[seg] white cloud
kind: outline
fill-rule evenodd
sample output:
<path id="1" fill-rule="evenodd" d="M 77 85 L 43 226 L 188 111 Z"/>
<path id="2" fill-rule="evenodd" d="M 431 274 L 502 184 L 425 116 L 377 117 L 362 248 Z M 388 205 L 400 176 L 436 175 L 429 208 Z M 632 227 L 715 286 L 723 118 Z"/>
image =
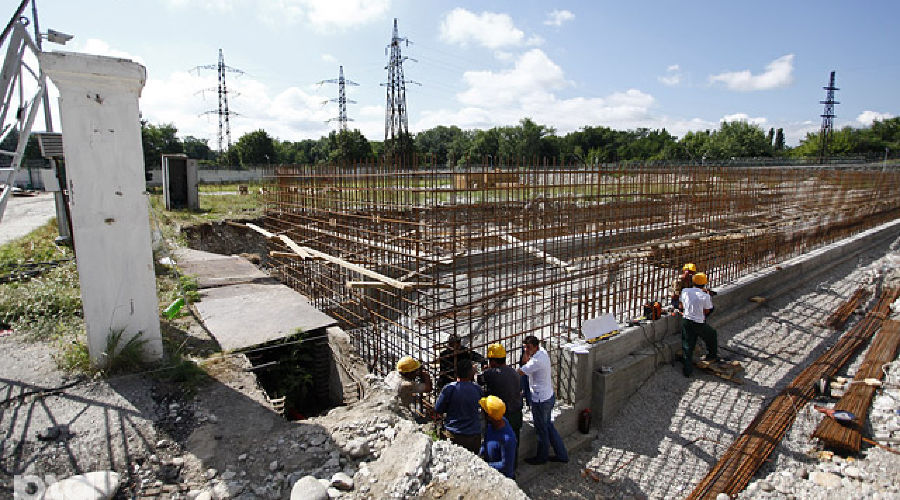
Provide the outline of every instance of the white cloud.
<path id="1" fill-rule="evenodd" d="M 658 80 L 665 85 L 670 86 L 674 86 L 678 85 L 681 81 L 682 76 L 679 71 L 680 67 L 676 64 L 667 67 L 667 72 L 665 75 L 656 77 Z"/>
<path id="2" fill-rule="evenodd" d="M 330 54 L 324 53 L 322 54 L 321 55 L 321 59 L 326 62 L 332 63 L 336 63 L 337 59 L 332 55 Z"/>
<path id="3" fill-rule="evenodd" d="M 522 44 L 525 36 L 523 32 L 516 27 L 509 15 L 500 13 L 484 12 L 477 14 L 462 8 L 457 8 L 446 14 L 440 25 L 440 36 L 443 41 L 465 46 L 472 42 L 476 43 L 491 49 L 498 49 L 503 47 L 518 46 Z"/>
<path id="4" fill-rule="evenodd" d="M 276 26 L 301 22 L 307 23 L 319 31 L 341 30 L 364 24 L 382 18 L 391 6 L 391 0 L 268 0 L 261 2 L 250 0 L 168 0 L 169 5 L 176 8 L 196 7 L 217 12 L 230 12 L 240 8 L 256 12 L 260 20 Z"/>
<path id="5" fill-rule="evenodd" d="M 565 10 L 555 10 L 547 14 L 547 18 L 544 22 L 545 25 L 555 26 L 559 27 L 565 22 L 573 20 L 575 16 L 571 11 Z"/>
<path id="6" fill-rule="evenodd" d="M 89 38 L 82 43 L 78 42 L 72 45 L 72 50 L 76 52 L 113 57 L 132 60 L 146 66 L 143 58 L 128 53 L 114 48 L 104 41 L 96 38 Z"/>
<path id="7" fill-rule="evenodd" d="M 856 121 L 860 124 L 864 126 L 870 126 L 875 120 L 882 121 L 895 117 L 890 113 L 885 113 L 868 110 L 864 110 L 857 118 Z"/>
<path id="8" fill-rule="evenodd" d="M 751 117 L 745 113 L 736 113 L 734 114 L 726 115 L 721 118 L 720 122 L 728 122 L 741 121 L 746 122 L 750 124 L 757 125 L 761 127 L 765 125 L 768 120 L 764 117 Z"/>
<path id="9" fill-rule="evenodd" d="M 271 136 L 286 140 L 299 140 L 305 138 L 317 138 L 328 133 L 335 126 L 325 121 L 337 114 L 333 106 L 322 106 L 323 97 L 297 87 L 289 87 L 280 91 L 273 90 L 263 83 L 250 77 L 232 78 L 229 84 L 229 109 L 239 114 L 230 118 L 232 142 L 236 142 L 243 134 L 259 129 L 265 129 Z M 184 72 L 175 72 L 162 79 L 149 77 L 140 100 L 143 117 L 153 123 L 174 123 L 178 128 L 179 136 L 190 135 L 208 140 L 210 147 L 217 148 L 218 117 L 216 113 L 218 105 L 215 89 L 218 81 L 214 72 L 207 72 L 197 76 Z"/>
<path id="10" fill-rule="evenodd" d="M 793 81 L 793 54 L 788 54 L 773 61 L 766 66 L 766 71 L 755 76 L 748 70 L 733 72 L 727 72 L 710 76 L 708 81 L 712 84 L 719 82 L 723 83 L 729 90 L 746 91 L 768 90 L 789 86 Z"/>
<path id="11" fill-rule="evenodd" d="M 467 89 L 456 95 L 461 107 L 457 109 L 426 110 L 413 126 L 412 130 L 423 130 L 441 124 L 454 124 L 464 128 L 487 128 L 499 125 L 512 125 L 527 116 L 556 128 L 558 132 L 565 133 L 587 125 L 604 125 L 619 128 L 656 127 L 663 122 L 679 128 L 690 126 L 688 122 L 681 123 L 651 115 L 651 109 L 655 104 L 654 96 L 636 89 L 615 92 L 604 97 L 560 97 L 555 94 L 574 85 L 566 79 L 561 68 L 539 49 L 533 49 L 518 56 L 512 68 L 501 71 L 468 71 L 463 76 Z"/>

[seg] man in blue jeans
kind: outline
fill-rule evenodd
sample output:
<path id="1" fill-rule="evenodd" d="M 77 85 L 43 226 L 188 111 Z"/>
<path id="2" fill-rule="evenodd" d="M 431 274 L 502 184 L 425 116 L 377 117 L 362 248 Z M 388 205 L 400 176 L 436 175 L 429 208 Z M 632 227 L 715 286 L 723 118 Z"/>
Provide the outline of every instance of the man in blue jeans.
<path id="1" fill-rule="evenodd" d="M 538 339 L 534 336 L 527 336 L 524 340 L 525 355 L 523 357 L 523 365 L 518 369 L 519 374 L 528 376 L 531 395 L 531 406 L 534 425 L 538 440 L 536 456 L 524 459 L 527 464 L 538 465 L 550 461 L 566 463 L 568 459 L 568 454 L 562 439 L 552 423 L 551 414 L 555 401 L 551 375 L 551 363 L 548 353 L 541 347 Z M 554 449 L 555 456 L 549 457 L 549 447 Z"/>

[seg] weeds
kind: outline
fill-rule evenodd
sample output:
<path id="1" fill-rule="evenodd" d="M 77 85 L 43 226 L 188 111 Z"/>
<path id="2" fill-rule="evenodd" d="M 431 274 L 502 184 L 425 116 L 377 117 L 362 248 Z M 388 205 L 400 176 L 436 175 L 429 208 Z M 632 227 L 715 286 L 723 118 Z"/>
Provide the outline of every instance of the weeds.
<path id="1" fill-rule="evenodd" d="M 119 329 L 117 330 L 112 330 L 107 337 L 106 348 L 103 354 L 105 361 L 102 368 L 105 375 L 111 375 L 131 371 L 136 371 L 144 365 L 144 348 L 147 343 L 147 339 L 142 339 L 142 332 L 138 332 L 122 344 L 122 339 L 125 329 Z"/>
<path id="2" fill-rule="evenodd" d="M 74 341 L 61 342 L 58 353 L 55 355 L 55 359 L 60 369 L 70 373 L 80 373 L 89 375 L 93 375 L 96 371 L 91 361 L 88 346 L 80 340 Z"/>

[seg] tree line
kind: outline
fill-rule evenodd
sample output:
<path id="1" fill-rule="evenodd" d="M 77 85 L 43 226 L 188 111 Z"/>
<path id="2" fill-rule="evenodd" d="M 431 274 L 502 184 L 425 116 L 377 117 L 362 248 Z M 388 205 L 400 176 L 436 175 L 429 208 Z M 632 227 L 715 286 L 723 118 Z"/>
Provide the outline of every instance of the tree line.
<path id="1" fill-rule="evenodd" d="M 359 130 L 333 131 L 319 139 L 284 141 L 273 138 L 261 129 L 243 135 L 222 155 L 211 149 L 205 140 L 189 136 L 179 138 L 174 124 L 155 125 L 142 121 L 142 135 L 146 168 L 159 168 L 161 153 L 184 153 L 206 164 L 237 166 L 277 164 L 311 164 L 341 162 L 380 157 L 387 152 L 424 155 L 427 161 L 440 165 L 469 158 L 490 163 L 504 159 L 516 158 L 565 164 L 578 163 L 593 164 L 631 161 L 714 162 L 736 158 L 816 158 L 821 152 L 821 133 L 808 133 L 795 148 L 786 146 L 783 129 L 768 129 L 743 121 L 722 122 L 717 130 L 692 131 L 679 138 L 662 129 L 617 130 L 602 126 L 588 126 L 560 136 L 553 128 L 524 118 L 517 125 L 497 127 L 485 130 L 463 130 L 456 126 L 437 126 L 386 146 L 382 141 L 368 141 Z M 900 151 L 900 118 L 890 118 L 860 129 L 848 127 L 832 132 L 828 141 L 828 156 L 864 156 L 878 160 L 887 153 Z"/>

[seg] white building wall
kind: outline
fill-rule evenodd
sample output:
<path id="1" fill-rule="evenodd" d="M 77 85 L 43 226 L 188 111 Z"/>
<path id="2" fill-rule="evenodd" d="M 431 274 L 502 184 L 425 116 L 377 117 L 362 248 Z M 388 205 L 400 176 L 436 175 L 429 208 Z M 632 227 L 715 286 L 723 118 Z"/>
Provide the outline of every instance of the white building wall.
<path id="1" fill-rule="evenodd" d="M 162 351 L 149 222 L 149 205 L 145 187 L 138 104 L 138 98 L 146 79 L 145 67 L 128 60 L 74 53 L 54 52 L 39 55 L 41 67 L 60 91 L 59 104 L 66 162 L 74 238 L 90 353 L 94 362 L 103 365 L 108 334 L 123 329 L 123 342 L 141 332 L 147 359 L 161 358 Z"/>

